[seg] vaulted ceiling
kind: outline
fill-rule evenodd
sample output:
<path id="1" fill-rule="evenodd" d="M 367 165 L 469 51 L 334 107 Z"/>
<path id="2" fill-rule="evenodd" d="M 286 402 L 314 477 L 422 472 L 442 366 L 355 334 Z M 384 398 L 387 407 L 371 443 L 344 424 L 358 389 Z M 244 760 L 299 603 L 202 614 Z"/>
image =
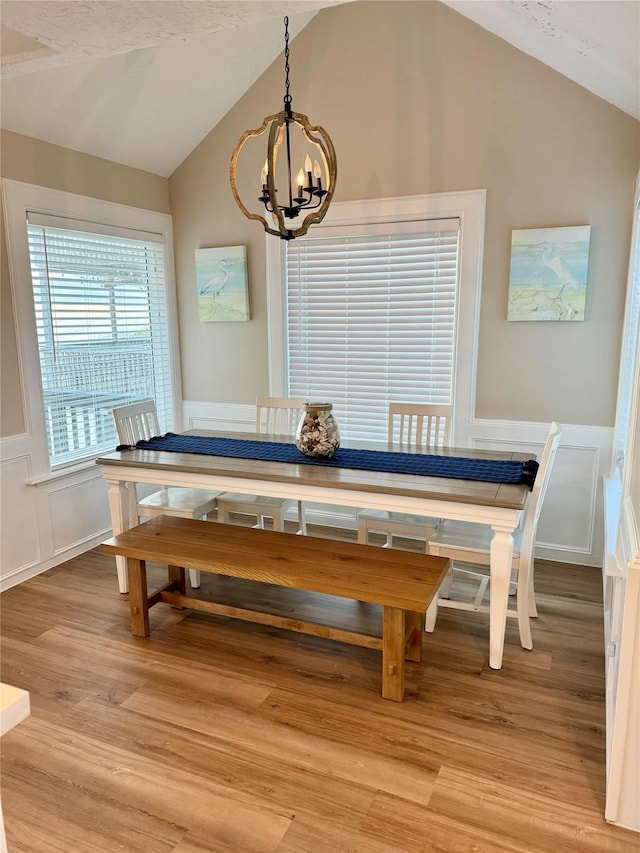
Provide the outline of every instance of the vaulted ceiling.
<path id="1" fill-rule="evenodd" d="M 302 0 L 298 2 L 173 0 L 2 0 L 2 96 L 0 118 L 2 128 L 168 177 L 283 50 L 283 17 L 288 14 L 292 39 L 324 7 L 358 0 Z M 640 2 L 636 0 L 519 0 L 441 0 L 451 8 L 557 70 L 634 117 L 640 119 Z"/>

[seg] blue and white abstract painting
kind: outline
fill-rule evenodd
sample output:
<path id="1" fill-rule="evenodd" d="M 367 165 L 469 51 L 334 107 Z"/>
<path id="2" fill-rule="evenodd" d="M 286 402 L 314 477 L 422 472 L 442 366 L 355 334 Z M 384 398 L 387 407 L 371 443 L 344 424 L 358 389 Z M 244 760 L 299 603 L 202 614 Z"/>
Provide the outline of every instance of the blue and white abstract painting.
<path id="1" fill-rule="evenodd" d="M 514 230 L 512 234 L 508 313 L 508 321 L 582 321 L 585 315 L 591 225 L 566 227 Z"/>
<path id="2" fill-rule="evenodd" d="M 195 249 L 195 258 L 197 297 L 199 318 L 201 322 L 229 322 L 249 320 L 249 307 L 246 250 L 246 246 Z"/>

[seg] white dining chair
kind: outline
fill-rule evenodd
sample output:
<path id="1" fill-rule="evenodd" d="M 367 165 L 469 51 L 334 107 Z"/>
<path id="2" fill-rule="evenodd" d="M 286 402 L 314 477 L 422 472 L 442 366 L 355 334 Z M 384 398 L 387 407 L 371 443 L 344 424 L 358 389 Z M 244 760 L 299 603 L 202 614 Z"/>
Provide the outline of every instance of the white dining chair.
<path id="1" fill-rule="evenodd" d="M 430 555 L 448 557 L 452 562 L 452 566 L 427 614 L 425 628 L 429 633 L 434 630 L 438 607 L 444 607 L 477 612 L 489 613 L 489 605 L 483 601 L 487 588 L 490 595 L 490 579 L 488 571 L 492 530 L 489 525 L 443 519 L 427 545 Z M 560 424 L 553 422 L 546 440 L 535 481 L 523 514 L 521 525 L 514 532 L 514 548 L 512 562 L 511 588 L 516 594 L 516 608 L 509 607 L 506 615 L 518 619 L 520 641 L 523 648 L 532 650 L 533 642 L 531 632 L 530 617 L 537 616 L 534 582 L 534 553 L 537 525 L 553 464 L 563 431 Z M 469 579 L 475 583 L 473 600 L 462 600 L 454 598 L 456 577 Z"/>
<path id="2" fill-rule="evenodd" d="M 165 487 L 142 499 L 138 499 L 136 486 L 133 482 L 129 486 L 130 502 L 130 517 L 140 519 L 166 515 L 179 516 L 197 519 L 203 519 L 216 509 L 217 499 L 221 492 L 200 489 L 176 487 Z M 151 399 L 112 409 L 120 445 L 134 446 L 139 440 L 147 440 L 160 434 L 160 430 L 155 402 Z M 200 587 L 200 572 L 195 570 L 189 570 L 189 577 L 192 588 Z"/>
<path id="3" fill-rule="evenodd" d="M 438 448 L 448 444 L 450 440 L 452 424 L 451 406 L 422 404 L 390 403 L 388 409 L 388 442 L 394 449 L 411 451 L 418 449 L 428 452 L 429 448 Z M 435 531 L 440 519 L 419 515 L 381 510 L 364 509 L 357 512 L 358 542 L 368 545 L 370 533 L 383 534 L 387 537 L 383 547 L 393 547 L 393 536 L 428 540 Z"/>
<path id="4" fill-rule="evenodd" d="M 265 528 L 265 519 L 270 518 L 274 530 L 283 531 L 285 515 L 294 502 L 292 499 L 226 492 L 218 498 L 217 505 L 218 521 L 224 523 L 232 523 L 232 514 L 256 517 L 257 522 L 255 526 Z M 256 402 L 256 432 L 261 434 L 284 435 L 294 437 L 299 419 L 304 411 L 305 400 L 298 398 L 287 398 L 264 396 L 258 396 Z M 302 501 L 297 501 L 299 533 L 306 534 L 306 523 Z"/>

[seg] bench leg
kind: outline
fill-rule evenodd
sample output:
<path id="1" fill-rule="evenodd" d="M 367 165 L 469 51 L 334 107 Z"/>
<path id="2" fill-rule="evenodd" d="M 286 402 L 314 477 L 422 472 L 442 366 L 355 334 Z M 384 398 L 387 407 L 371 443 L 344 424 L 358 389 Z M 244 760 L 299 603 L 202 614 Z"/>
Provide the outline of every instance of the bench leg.
<path id="1" fill-rule="evenodd" d="M 382 663 L 382 694 L 383 698 L 399 701 L 403 701 L 404 695 L 405 624 L 405 611 L 399 608 L 384 605 L 383 612 L 383 640 Z"/>
<path id="2" fill-rule="evenodd" d="M 184 596 L 186 593 L 185 569 L 183 567 L 168 565 L 168 581 L 177 583 L 177 591 Z"/>
<path id="3" fill-rule="evenodd" d="M 127 557 L 127 566 L 129 585 L 129 598 L 131 631 L 133 635 L 145 637 L 150 635 L 148 604 L 146 569 L 145 561 Z"/>
<path id="4" fill-rule="evenodd" d="M 422 628 L 423 614 L 419 612 L 405 611 L 405 630 L 406 640 L 405 659 L 414 662 L 421 662 L 422 658 Z"/>

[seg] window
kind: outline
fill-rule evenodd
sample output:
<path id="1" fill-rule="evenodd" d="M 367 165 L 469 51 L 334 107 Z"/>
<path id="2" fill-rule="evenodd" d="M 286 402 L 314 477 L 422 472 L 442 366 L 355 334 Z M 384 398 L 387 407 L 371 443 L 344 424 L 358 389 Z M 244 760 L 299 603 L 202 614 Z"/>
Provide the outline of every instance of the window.
<path id="1" fill-rule="evenodd" d="M 272 392 L 331 401 L 342 435 L 346 438 L 386 439 L 388 402 L 453 404 L 457 443 L 463 441 L 474 403 L 475 354 L 484 192 L 334 204 L 324 222 L 311 228 L 307 235 L 290 242 L 278 252 L 268 249 L 268 278 L 270 290 L 271 375 Z M 281 297 L 277 292 L 278 280 L 283 281 Z"/>
<path id="2" fill-rule="evenodd" d="M 612 475 L 618 475 L 623 468 L 629 433 L 629 425 L 633 402 L 634 386 L 634 371 L 638 371 L 637 354 L 640 313 L 640 174 L 636 183 L 633 218 L 631 246 L 624 329 L 622 341 L 613 455 Z"/>
<path id="3" fill-rule="evenodd" d="M 387 413 L 389 401 L 441 404 L 452 404 L 453 357 L 457 285 L 459 219 L 328 229 L 297 239 L 287 245 L 286 276 L 287 299 L 288 393 L 292 396 L 331 400 L 342 432 L 350 437 L 383 440 L 387 434 Z"/>
<path id="4" fill-rule="evenodd" d="M 175 321 L 171 247 L 171 221 L 167 216 L 5 180 L 4 186 L 15 302 L 28 417 L 38 450 L 33 452 L 37 476 L 115 449 L 118 442 L 112 415 L 113 407 L 148 398 L 155 400 L 163 432 L 174 428 L 177 401 L 180 397 L 174 353 Z M 32 288 L 17 288 L 14 282 L 31 280 Z"/>
<path id="5" fill-rule="evenodd" d="M 153 397 L 163 423 L 167 422 L 171 408 L 168 354 L 163 246 L 156 235 L 104 234 L 100 228 L 82 231 L 88 224 L 28 213 L 28 238 L 48 449 L 51 466 L 67 463 L 115 447 L 117 439 L 112 413 L 113 407 Z"/>

